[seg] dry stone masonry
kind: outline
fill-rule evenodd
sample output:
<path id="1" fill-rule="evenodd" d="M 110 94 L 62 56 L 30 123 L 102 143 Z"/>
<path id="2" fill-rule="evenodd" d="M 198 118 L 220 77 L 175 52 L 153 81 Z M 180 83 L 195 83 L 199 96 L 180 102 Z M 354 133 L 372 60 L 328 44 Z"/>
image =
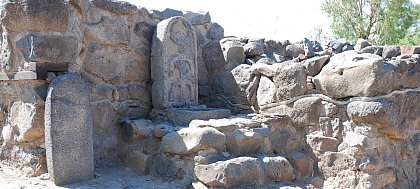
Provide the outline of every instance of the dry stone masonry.
<path id="1" fill-rule="evenodd" d="M 35 177 L 48 173 L 49 179 L 59 186 L 94 178 L 95 172 L 110 166 L 126 166 L 140 175 L 150 174 L 165 179 L 185 188 L 278 188 L 282 187 L 305 188 L 419 188 L 420 182 L 420 46 L 376 46 L 361 38 L 356 44 L 343 40 L 334 40 L 325 46 L 306 38 L 296 43 L 260 38 L 225 37 L 223 27 L 211 21 L 209 13 L 199 13 L 169 9 L 163 11 L 149 10 L 121 1 L 107 0 L 17 0 L 5 3 L 1 14 L 0 63 L 0 162 L 20 168 L 27 177 Z M 130 188 L 137 188 L 131 183 L 125 183 Z"/>

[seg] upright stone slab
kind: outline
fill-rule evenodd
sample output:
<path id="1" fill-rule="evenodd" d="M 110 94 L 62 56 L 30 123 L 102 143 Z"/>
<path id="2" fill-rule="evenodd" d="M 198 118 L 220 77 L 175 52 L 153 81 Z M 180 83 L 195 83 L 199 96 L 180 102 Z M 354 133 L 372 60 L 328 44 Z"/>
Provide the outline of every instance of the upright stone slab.
<path id="1" fill-rule="evenodd" d="M 161 21 L 157 26 L 153 39 L 152 47 L 151 68 L 153 82 L 152 90 L 154 107 L 159 109 L 194 106 L 198 105 L 198 90 L 197 67 L 197 40 L 191 23 L 183 17 L 174 17 Z"/>
<path id="2" fill-rule="evenodd" d="M 90 91 L 86 83 L 82 80 L 80 76 L 75 74 L 65 74 L 55 78 L 50 85 L 48 90 L 48 94 L 45 105 L 45 140 L 47 163 L 50 178 L 56 185 L 61 185 L 79 182 L 93 178 L 94 174 L 94 160 L 93 143 L 92 122 L 90 104 Z"/>

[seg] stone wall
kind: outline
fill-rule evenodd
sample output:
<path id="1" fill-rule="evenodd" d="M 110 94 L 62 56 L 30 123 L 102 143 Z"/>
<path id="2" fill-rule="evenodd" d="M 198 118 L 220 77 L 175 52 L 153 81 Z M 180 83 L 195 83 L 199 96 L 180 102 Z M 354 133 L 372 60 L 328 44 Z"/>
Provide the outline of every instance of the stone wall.
<path id="1" fill-rule="evenodd" d="M 1 141 L 5 144 L 2 148 L 4 159 L 9 159 L 11 164 L 24 165 L 24 161 L 11 158 L 14 154 L 19 157 L 24 156 L 17 153 L 11 153 L 13 148 L 19 149 L 19 153 L 28 150 L 36 150 L 39 155 L 44 149 L 44 103 L 49 82 L 58 75 L 68 72 L 78 73 L 90 85 L 90 90 L 94 137 L 95 163 L 99 165 L 116 163 L 120 162 L 117 151 L 121 132 L 120 127 L 122 120 L 134 118 L 146 118 L 152 108 L 151 94 L 150 59 L 152 38 L 155 27 L 161 20 L 174 16 L 184 16 L 193 24 L 198 40 L 198 65 L 200 74 L 199 83 L 206 89 L 208 85 L 207 72 L 201 54 L 204 44 L 213 41 L 219 41 L 223 36 L 223 28 L 212 22 L 208 13 L 181 12 L 169 9 L 162 12 L 152 11 L 128 3 L 106 0 L 82 1 L 50 0 L 41 1 L 33 0 L 21 0 L 6 3 L 2 12 L 1 23 L 2 36 L 1 41 L 1 68 L 0 79 L 2 91 L 1 100 L 1 121 L 2 134 Z M 41 159 L 38 164 L 45 164 L 45 160 Z M 204 91 L 204 96 L 208 95 L 208 89 Z M 33 176 L 34 170 L 27 173 Z"/>
<path id="2" fill-rule="evenodd" d="M 108 0 L 17 0 L 6 4 L 1 14 L 0 79 L 0 119 L 1 137 L 0 158 L 2 162 L 18 166 L 29 176 L 36 176 L 46 172 L 44 113 L 48 87 L 53 79 L 68 72 L 80 76 L 88 84 L 92 117 L 95 166 L 123 163 L 140 174 L 153 174 L 182 183 L 187 186 L 220 187 L 238 187 L 290 183 L 296 186 L 334 188 L 408 188 L 420 185 L 420 129 L 420 106 L 420 64 L 419 47 L 375 46 L 360 39 L 355 46 L 345 41 L 331 41 L 324 50 L 319 43 L 306 39 L 296 43 L 263 39 L 225 37 L 222 26 L 212 22 L 209 13 L 183 12 L 171 9 L 152 11 L 124 2 Z M 152 100 L 151 53 L 153 32 L 160 21 L 175 16 L 184 16 L 193 26 L 197 42 L 197 76 L 199 104 L 217 108 L 228 108 L 234 113 L 256 113 L 218 120 L 194 120 L 187 126 L 149 120 L 149 114 L 153 107 Z"/>

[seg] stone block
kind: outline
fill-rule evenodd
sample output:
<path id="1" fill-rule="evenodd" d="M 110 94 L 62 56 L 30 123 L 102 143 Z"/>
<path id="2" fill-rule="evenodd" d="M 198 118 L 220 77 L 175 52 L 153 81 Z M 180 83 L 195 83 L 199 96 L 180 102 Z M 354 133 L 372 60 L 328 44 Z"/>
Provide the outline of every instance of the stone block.
<path id="1" fill-rule="evenodd" d="M 167 112 L 167 117 L 168 121 L 175 125 L 189 125 L 192 120 L 197 119 L 207 120 L 212 119 L 216 119 L 227 118 L 231 116 L 231 111 L 227 109 L 205 108 L 170 108 L 166 110 Z"/>
<path id="2" fill-rule="evenodd" d="M 86 71 L 90 73 L 99 77 L 107 82 L 113 83 L 136 82 L 146 82 L 150 80 L 150 62 L 148 57 L 140 55 L 133 51 L 123 48 L 115 48 L 103 46 L 95 45 L 91 45 L 89 51 L 86 55 L 83 65 Z"/>
<path id="3" fill-rule="evenodd" d="M 60 185 L 69 184 L 79 182 L 93 178 L 94 174 L 94 163 L 93 142 L 92 121 L 89 88 L 79 75 L 73 74 L 67 74 L 56 77 L 49 86 L 45 109 L 45 141 L 47 162 L 48 170 L 50 178 L 55 184 Z"/>
<path id="4" fill-rule="evenodd" d="M 213 128 L 209 127 L 203 128 L 184 128 L 176 132 L 170 133 L 166 135 L 162 138 L 161 148 L 163 152 L 171 154 L 186 155 L 197 152 L 203 149 L 212 148 L 216 150 L 220 150 L 224 149 L 225 143 L 226 138 L 224 134 L 217 130 Z"/>
<path id="5" fill-rule="evenodd" d="M 107 17 L 102 17 L 100 22 L 96 24 L 88 25 L 85 30 L 85 35 L 91 42 L 99 44 L 108 45 L 127 45 L 130 41 L 130 31 L 129 26 L 118 20 L 114 20 Z"/>
<path id="6" fill-rule="evenodd" d="M 263 174 L 264 174 L 259 161 L 255 158 L 247 157 L 237 157 L 239 158 L 232 159 L 225 161 L 221 161 L 207 165 L 201 165 L 195 166 L 194 170 L 196 177 L 197 175 L 198 180 L 211 187 L 224 187 L 228 188 L 233 187 L 256 186 L 261 184 Z"/>
<path id="7" fill-rule="evenodd" d="M 173 17 L 159 23 L 155 32 L 152 43 L 151 71 L 152 75 L 151 76 L 154 81 L 152 88 L 152 94 L 154 95 L 152 99 L 154 108 L 162 109 L 176 107 L 186 107 L 198 105 L 198 93 L 197 48 L 197 39 L 191 23 L 183 17 Z"/>
<path id="8" fill-rule="evenodd" d="M 91 3 L 101 9 L 111 12 L 115 14 L 129 15 L 134 14 L 138 14 L 139 10 L 138 10 L 137 6 L 125 1 L 105 0 L 92 0 Z"/>
<path id="9" fill-rule="evenodd" d="M 19 48 L 23 54 L 26 61 L 29 62 L 38 62 L 61 63 L 75 63 L 78 55 L 78 39 L 74 37 L 51 36 L 29 35 L 21 39 L 17 43 Z"/>
<path id="10" fill-rule="evenodd" d="M 279 156 L 275 157 L 264 157 L 262 161 L 263 163 L 264 171 L 265 175 L 269 180 L 277 182 L 281 182 L 292 181 L 295 177 L 295 176 L 293 172 L 294 170 L 292 166 L 286 158 Z"/>
<path id="11" fill-rule="evenodd" d="M 231 153 L 237 156 L 251 155 L 260 152 L 261 149 L 263 144 L 263 138 L 261 134 L 254 132 L 246 130 L 239 129 L 234 132 L 232 136 L 228 140 L 226 144 L 227 150 Z"/>
<path id="12" fill-rule="evenodd" d="M 64 0 L 23 0 L 6 3 L 4 10 L 4 15 L 2 18 L 2 25 L 6 27 L 6 28 L 15 32 L 19 32 L 23 30 L 27 30 L 37 32 L 63 32 L 67 31 L 69 23 L 70 18 L 69 17 L 70 13 L 67 2 Z"/>

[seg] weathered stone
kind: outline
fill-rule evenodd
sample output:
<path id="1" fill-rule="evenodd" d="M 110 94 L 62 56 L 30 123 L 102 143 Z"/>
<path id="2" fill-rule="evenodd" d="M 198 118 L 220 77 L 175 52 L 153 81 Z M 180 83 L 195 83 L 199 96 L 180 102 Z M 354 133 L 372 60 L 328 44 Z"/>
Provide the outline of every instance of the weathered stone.
<path id="1" fill-rule="evenodd" d="M 283 63 L 281 64 L 274 64 L 273 66 L 277 73 L 273 78 L 274 84 L 276 85 L 278 98 L 280 100 L 284 100 L 304 94 L 306 91 L 306 75 L 305 70 L 303 66 L 299 64 L 287 63 Z"/>
<path id="2" fill-rule="evenodd" d="M 127 45 L 130 41 L 130 31 L 129 26 L 118 20 L 113 20 L 107 17 L 102 17 L 100 22 L 95 24 L 89 25 L 85 29 L 84 33 L 87 39 L 88 39 L 93 43 L 107 45 Z"/>
<path id="3" fill-rule="evenodd" d="M 305 37 L 303 41 L 305 54 L 308 58 L 310 58 L 314 57 L 316 52 L 319 52 L 323 50 L 320 43 L 316 41 L 312 41 L 306 38 Z"/>
<path id="4" fill-rule="evenodd" d="M 12 67 L 13 67 L 12 63 L 13 59 L 11 59 L 12 48 L 10 40 L 8 33 L 4 32 L 3 32 L 1 36 L 0 43 L 0 68 L 3 73 L 11 71 Z"/>
<path id="5" fill-rule="evenodd" d="M 233 187 L 242 186 L 255 186 L 259 185 L 262 181 L 262 177 L 263 173 L 261 166 L 259 162 L 256 158 L 246 157 L 237 158 L 225 161 L 221 161 L 207 165 L 199 165 L 194 167 L 194 172 L 198 179 L 205 184 L 211 187 Z"/>
<path id="6" fill-rule="evenodd" d="M 211 22 L 211 18 L 209 12 L 194 12 L 188 11 L 184 13 L 183 17 L 184 17 L 188 20 L 189 20 L 191 24 L 195 25 L 199 25 L 209 23 Z"/>
<path id="7" fill-rule="evenodd" d="M 141 139 L 143 139 L 151 135 L 152 131 L 154 130 L 153 126 L 154 126 L 151 120 L 139 119 L 135 120 L 126 120 L 123 125 L 122 129 L 123 131 L 124 140 L 129 141 Z"/>
<path id="8" fill-rule="evenodd" d="M 224 69 L 225 61 L 222 49 L 220 43 L 217 41 L 216 41 L 208 44 L 203 47 L 203 52 L 202 56 L 207 69 L 211 72 L 215 71 L 216 70 L 222 70 Z"/>
<path id="9" fill-rule="evenodd" d="M 419 110 L 418 105 L 419 101 L 418 97 L 420 92 L 406 92 L 400 95 L 394 95 L 390 97 L 383 97 L 371 102 L 365 102 L 359 101 L 351 102 L 347 107 L 347 112 L 352 121 L 357 124 L 371 124 L 377 128 L 377 131 L 386 135 L 391 138 L 400 139 L 405 139 L 411 133 L 411 129 L 414 129 L 416 124 L 416 115 Z"/>
<path id="10" fill-rule="evenodd" d="M 331 137 L 340 138 L 341 136 L 342 131 L 343 129 L 341 124 L 340 126 L 340 119 L 338 118 L 320 117 L 319 118 L 319 126 L 320 134 L 321 134 L 326 137 Z"/>
<path id="11" fill-rule="evenodd" d="M 301 54 L 305 55 L 305 51 L 300 47 L 296 45 L 288 45 L 287 47 L 286 45 L 285 54 L 286 56 L 289 60 L 297 57 Z"/>
<path id="12" fill-rule="evenodd" d="M 258 133 L 253 132 L 248 130 L 243 130 L 241 129 L 234 132 L 231 138 L 228 139 L 226 146 L 228 151 L 238 156 L 249 155 L 253 154 L 258 153 L 261 148 L 263 143 L 263 139 L 261 135 Z"/>
<path id="13" fill-rule="evenodd" d="M 259 86 L 258 84 L 257 97 L 258 105 L 264 105 L 276 102 L 278 101 L 278 98 L 276 89 L 277 89 L 273 81 L 268 78 L 264 76 L 263 75 L 260 79 Z"/>
<path id="14" fill-rule="evenodd" d="M 204 149 L 209 148 L 213 148 L 217 150 L 223 149 L 225 144 L 225 135 L 215 129 L 210 127 L 204 128 L 184 128 L 179 131 L 167 134 L 162 139 L 161 148 L 163 152 L 171 154 L 187 155 L 198 151 Z"/>
<path id="15" fill-rule="evenodd" d="M 159 23 L 155 32 L 152 48 L 151 66 L 152 78 L 154 81 L 152 88 L 153 99 L 152 97 L 154 107 L 161 109 L 172 107 L 186 107 L 198 105 L 197 60 L 197 41 L 191 24 L 184 17 L 173 17 Z"/>
<path id="16" fill-rule="evenodd" d="M 401 55 L 408 54 L 410 55 L 415 54 L 420 54 L 420 46 L 400 46 Z"/>
<path id="17" fill-rule="evenodd" d="M 272 40 L 266 40 L 264 46 L 264 54 L 268 55 L 267 56 L 267 57 L 276 62 L 283 62 L 285 59 L 285 46 L 282 45 L 281 42 L 279 42 Z"/>
<path id="18" fill-rule="evenodd" d="M 387 94 L 399 87 L 399 82 L 398 84 L 396 76 L 391 65 L 383 62 L 382 58 L 376 55 L 368 54 L 358 54 L 353 51 L 348 51 L 350 52 L 341 53 L 331 58 L 329 64 L 324 67 L 320 73 L 314 77 L 314 82 L 317 88 L 321 89 L 323 93 L 333 98 L 342 98 L 356 96 L 372 96 L 384 94 Z"/>
<path id="19" fill-rule="evenodd" d="M 356 43 L 355 47 L 353 48 L 357 51 L 361 51 L 360 50 L 366 47 L 371 46 L 371 44 L 365 39 L 363 39 L 359 38 Z"/>
<path id="20" fill-rule="evenodd" d="M 333 151 L 337 151 L 337 148 L 340 142 L 340 141 L 335 138 L 331 137 L 326 137 L 319 135 L 308 135 L 307 134 L 306 139 L 309 145 L 312 149 L 320 152 Z"/>
<path id="21" fill-rule="evenodd" d="M 44 114 L 43 108 L 31 103 L 25 103 L 21 101 L 17 101 L 19 102 L 14 102 L 10 110 L 10 115 L 8 118 L 10 126 L 13 132 L 13 141 L 21 142 L 25 142 L 29 143 L 38 140 L 43 140 L 44 134 L 44 121 L 42 117 Z M 6 138 L 8 138 L 8 134 L 6 134 Z M 10 142 L 10 139 L 5 140 Z"/>
<path id="22" fill-rule="evenodd" d="M 137 6 L 134 5 L 129 3 L 130 2 L 111 0 L 92 0 L 91 3 L 99 8 L 103 9 L 116 14 L 121 14 L 125 15 L 134 14 L 138 13 L 138 9 Z"/>
<path id="23" fill-rule="evenodd" d="M 307 75 L 311 76 L 315 76 L 316 75 L 320 72 L 324 65 L 329 59 L 330 57 L 329 55 L 325 55 L 325 56 L 318 57 L 314 57 L 307 60 L 305 60 L 304 64 L 305 70 L 306 68 Z"/>
<path id="24" fill-rule="evenodd" d="M 399 56 L 401 53 L 400 47 L 398 46 L 386 46 L 383 48 L 382 57 L 386 59 L 390 59 L 390 58 Z"/>
<path id="25" fill-rule="evenodd" d="M 45 108 L 45 141 L 48 170 L 51 180 L 58 185 L 74 183 L 93 178 L 94 174 L 94 163 L 93 144 L 92 121 L 90 105 L 89 89 L 85 82 L 78 75 L 72 74 L 65 74 L 55 78 L 49 87 Z"/>
<path id="26" fill-rule="evenodd" d="M 277 182 L 281 182 L 292 181 L 295 177 L 293 170 L 294 170 L 292 166 L 288 161 L 286 158 L 279 156 L 275 157 L 264 157 L 262 161 L 263 163 L 264 171 L 265 175 L 269 180 Z"/>
<path id="27" fill-rule="evenodd" d="M 297 100 L 293 105 L 293 109 L 289 112 L 291 113 L 285 112 L 285 114 L 290 116 L 291 119 L 294 126 L 297 127 L 315 126 L 318 125 L 318 119 L 322 105 L 321 99 L 317 97 L 306 97 L 308 98 L 304 98 Z"/>
<path id="28" fill-rule="evenodd" d="M 69 11 L 68 6 L 65 0 L 22 0 L 18 1 L 10 2 L 5 5 L 4 12 L 4 16 L 2 16 L 2 25 L 6 27 L 6 28 L 15 32 L 19 32 L 26 29 L 27 30 L 37 32 L 63 32 L 67 31 L 69 23 Z"/>
<path id="29" fill-rule="evenodd" d="M 161 12 L 156 10 L 151 10 L 152 14 L 153 17 L 162 20 L 177 16 L 183 16 L 183 12 L 178 10 L 167 8 L 165 10 Z"/>
<path id="30" fill-rule="evenodd" d="M 407 88 L 415 88 L 420 87 L 420 83 L 418 82 L 420 79 L 420 58 L 410 58 L 406 59 L 398 59 L 389 61 L 389 63 L 393 66 L 394 70 L 397 74 L 400 82 L 400 87 Z"/>
<path id="31" fill-rule="evenodd" d="M 322 171 L 322 172 L 326 178 L 331 177 L 335 177 L 341 171 L 354 171 L 357 169 L 356 166 L 356 159 L 353 157 L 349 155 L 343 153 L 337 152 L 327 152 L 319 159 L 321 159 L 319 164 L 318 165 Z"/>
<path id="32" fill-rule="evenodd" d="M 215 41 L 217 41 L 221 40 L 224 36 L 224 31 L 223 27 L 216 23 L 211 23 L 211 25 L 209 29 L 207 34 L 207 38 L 211 39 Z"/>
<path id="33" fill-rule="evenodd" d="M 168 121 L 175 125 L 189 125 L 189 123 L 193 120 L 198 118 L 201 119 L 205 120 L 212 119 L 220 119 L 230 117 L 231 113 L 231 111 L 227 109 L 205 108 L 169 108 L 168 110 L 167 108 L 167 113 Z"/>
<path id="34" fill-rule="evenodd" d="M 363 48 L 358 51 L 360 53 L 368 53 L 377 55 L 382 56 L 383 48 L 382 46 L 368 46 L 364 48 Z"/>
<path id="35" fill-rule="evenodd" d="M 264 52 L 264 50 L 262 44 L 255 42 L 251 42 L 247 43 L 244 47 L 243 46 L 245 54 L 250 57 L 258 56 L 263 54 Z"/>
<path id="36" fill-rule="evenodd" d="M 76 63 L 76 58 L 78 54 L 78 42 L 77 38 L 73 37 L 50 36 L 30 35 L 21 39 L 17 43 L 27 62 L 41 62 L 64 63 L 68 62 L 71 63 Z"/>
<path id="37" fill-rule="evenodd" d="M 149 59 L 145 56 L 139 55 L 133 51 L 127 50 L 123 48 L 113 48 L 95 45 L 91 45 L 90 49 L 85 58 L 83 66 L 87 72 L 92 74 L 108 82 L 112 83 L 135 82 L 145 82 L 150 80 L 150 64 Z"/>
<path id="38" fill-rule="evenodd" d="M 231 136 L 233 133 L 235 131 L 239 129 L 239 126 L 235 121 L 227 119 L 217 119 L 213 120 L 207 120 L 209 121 L 201 120 L 193 120 L 189 125 L 189 127 L 212 127 L 216 129 L 221 132 L 227 136 Z"/>
<path id="39" fill-rule="evenodd" d="M 228 94 L 234 95 L 238 95 L 238 94 L 240 90 L 233 75 L 230 71 L 222 71 L 224 72 L 219 72 L 214 75 L 213 78 L 214 78 L 213 83 L 213 89 L 214 89 L 223 93 Z"/>
<path id="40" fill-rule="evenodd" d="M 134 171 L 139 174 L 147 174 L 148 172 L 149 165 L 151 164 L 150 156 L 145 154 L 138 150 L 130 150 L 123 158 L 123 160 L 124 164 Z"/>
<path id="41" fill-rule="evenodd" d="M 231 70 L 241 64 L 246 60 L 246 55 L 245 55 L 243 46 L 240 42 L 236 41 L 227 41 L 222 44 L 222 48 L 226 64 L 225 69 L 226 70 Z"/>
<path id="42" fill-rule="evenodd" d="M 313 160 L 304 154 L 299 152 L 295 152 L 288 155 L 288 159 L 291 164 L 300 174 L 299 176 L 302 177 L 307 177 L 312 175 L 313 173 Z"/>
<path id="43" fill-rule="evenodd" d="M 261 127 L 261 123 L 257 121 L 244 117 L 234 117 L 236 118 L 231 118 L 231 121 L 235 122 L 235 123 L 245 127 L 252 128 Z"/>

